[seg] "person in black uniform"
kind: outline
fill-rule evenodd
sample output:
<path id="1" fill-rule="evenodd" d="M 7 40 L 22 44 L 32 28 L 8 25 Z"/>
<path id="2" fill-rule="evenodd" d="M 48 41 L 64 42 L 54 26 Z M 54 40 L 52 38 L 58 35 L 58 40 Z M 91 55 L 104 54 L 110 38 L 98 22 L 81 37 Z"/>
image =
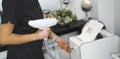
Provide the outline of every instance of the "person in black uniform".
<path id="1" fill-rule="evenodd" d="M 40 29 L 33 28 L 28 25 L 28 21 L 31 20 L 41 19 L 43 18 L 43 14 L 40 6 L 38 0 L 3 0 L 2 2 L 3 12 L 1 16 L 2 20 L 2 24 L 0 30 L 0 44 L 7 45 L 8 45 L 8 48 L 7 59 L 44 59 L 42 51 L 42 42 L 43 38 L 49 37 L 53 38 L 56 37 L 56 41 L 61 48 L 65 50 L 65 51 L 69 53 L 71 52 L 70 47 L 67 42 L 66 42 L 61 38 L 54 34 L 51 29 L 43 30 L 38 30 Z"/>

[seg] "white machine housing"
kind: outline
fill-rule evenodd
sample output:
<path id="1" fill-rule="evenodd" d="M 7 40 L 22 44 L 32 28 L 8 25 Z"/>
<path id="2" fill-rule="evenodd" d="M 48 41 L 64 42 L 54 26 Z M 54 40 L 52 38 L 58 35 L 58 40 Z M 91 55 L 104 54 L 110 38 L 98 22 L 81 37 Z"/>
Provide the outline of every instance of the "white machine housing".
<path id="1" fill-rule="evenodd" d="M 69 38 L 70 45 L 73 50 L 72 49 L 71 59 L 113 59 L 112 56 L 112 54 L 120 52 L 119 51 L 119 46 L 120 40 L 119 36 L 113 34 L 109 32 L 104 29 L 102 29 L 103 27 L 104 26 L 100 24 L 103 24 L 98 22 L 99 21 L 94 20 L 90 20 L 83 28 L 82 33 L 80 35 L 74 36 Z M 94 38 L 98 35 L 99 32 L 103 37 L 104 38 L 98 39 Z M 93 33 L 90 33 L 91 35 L 89 36 L 87 33 L 87 32 L 91 31 L 91 29 L 88 28 L 94 28 L 92 29 L 93 31 L 94 29 Z M 90 36 L 91 36 L 92 34 L 92 38 L 93 36 L 92 40 Z M 89 31 L 87 30 L 86 29 L 86 28 L 90 30 Z M 88 37 L 90 38 L 86 38 L 87 37 Z"/>

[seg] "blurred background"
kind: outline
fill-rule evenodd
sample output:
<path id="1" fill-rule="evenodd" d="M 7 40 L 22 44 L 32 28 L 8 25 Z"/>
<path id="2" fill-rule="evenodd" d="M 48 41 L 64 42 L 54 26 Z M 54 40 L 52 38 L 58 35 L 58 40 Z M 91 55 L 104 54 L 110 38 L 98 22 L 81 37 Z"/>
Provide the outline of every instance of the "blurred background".
<path id="1" fill-rule="evenodd" d="M 95 19 L 100 21 L 104 23 L 106 27 L 107 31 L 114 33 L 116 35 L 120 36 L 120 22 L 119 24 L 120 20 L 120 0 L 88 0 L 91 2 L 92 8 L 87 14 L 89 18 Z M 77 18 L 74 19 L 78 20 L 84 20 L 85 16 L 85 12 L 83 11 L 81 7 L 81 2 L 82 4 L 83 0 L 68 0 L 68 2 L 65 1 L 67 0 L 39 0 L 39 2 L 43 11 L 43 12 L 46 18 L 47 17 L 51 17 L 52 12 L 56 10 L 60 10 L 67 9 L 71 11 L 74 16 L 75 14 Z M 61 35 L 60 36 L 66 39 L 70 38 L 69 37 L 77 35 L 76 29 L 75 31 L 74 29 L 71 33 L 71 31 L 67 33 L 64 34 L 63 32 L 66 32 L 64 31 L 60 33 L 59 32 L 57 33 Z M 1 4 L 2 0 L 0 0 L 0 12 L 2 15 L 2 8 Z M 64 57 L 64 54 L 68 55 L 64 52 L 60 55 L 63 55 Z M 120 42 L 119 44 L 119 54 L 120 52 Z M 70 21 L 66 22 L 68 23 L 72 20 L 68 19 Z M 67 56 L 64 58 L 69 58 L 71 57 L 67 57 Z M 79 22 L 83 23 L 81 21 Z M 1 23 L 1 19 L 0 21 Z"/>

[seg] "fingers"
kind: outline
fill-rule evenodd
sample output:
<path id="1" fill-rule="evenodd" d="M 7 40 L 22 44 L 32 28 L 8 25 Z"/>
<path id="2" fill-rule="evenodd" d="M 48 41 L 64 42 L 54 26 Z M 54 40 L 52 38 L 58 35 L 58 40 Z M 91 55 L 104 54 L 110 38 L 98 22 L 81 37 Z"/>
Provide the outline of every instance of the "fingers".
<path id="1" fill-rule="evenodd" d="M 66 42 L 64 44 L 64 48 L 66 52 L 71 53 L 71 49 L 69 44 Z"/>
<path id="2" fill-rule="evenodd" d="M 62 50 L 63 48 L 63 47 L 61 43 L 59 43 L 59 46 Z"/>
<path id="3" fill-rule="evenodd" d="M 71 49 L 69 44 L 65 41 L 63 41 L 65 40 L 59 37 L 56 42 L 57 42 L 60 48 L 64 50 L 68 53 L 71 53 Z"/>
<path id="4" fill-rule="evenodd" d="M 43 39 L 49 37 L 50 32 L 50 28 L 48 28 L 43 30 L 39 29 L 36 33 L 37 35 L 37 39 Z"/>
<path id="5" fill-rule="evenodd" d="M 71 53 L 71 50 L 69 45 L 67 44 L 63 44 L 63 48 L 67 53 Z"/>
<path id="6" fill-rule="evenodd" d="M 65 41 L 63 41 L 62 44 L 62 49 L 64 49 L 67 53 L 71 53 L 71 49 L 69 44 Z"/>
<path id="7" fill-rule="evenodd" d="M 48 31 L 44 30 L 39 34 L 43 34 L 41 35 L 44 36 L 46 39 L 49 35 Z"/>

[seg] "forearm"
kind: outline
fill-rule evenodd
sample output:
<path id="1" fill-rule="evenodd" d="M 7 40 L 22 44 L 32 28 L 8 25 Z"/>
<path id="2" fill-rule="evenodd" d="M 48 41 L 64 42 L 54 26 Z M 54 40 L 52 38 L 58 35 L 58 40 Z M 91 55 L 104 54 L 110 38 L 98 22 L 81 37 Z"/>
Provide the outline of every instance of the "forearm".
<path id="1" fill-rule="evenodd" d="M 34 33 L 23 35 L 24 34 L 19 35 L 21 34 L 15 34 L 13 33 L 14 25 L 9 22 L 8 23 L 2 24 L 0 31 L 0 44 L 4 45 L 13 44 L 11 45 L 17 44 L 21 44 L 26 43 L 32 41 L 39 40 L 45 38 L 49 36 L 48 30 L 47 29 L 45 30 L 39 30 Z"/>
<path id="2" fill-rule="evenodd" d="M 58 42 L 60 38 L 59 36 L 55 34 L 51 29 L 50 32 L 50 38 L 54 39 L 52 40 Z"/>
<path id="3" fill-rule="evenodd" d="M 50 38 L 52 38 L 52 39 L 56 36 L 57 36 L 51 29 L 50 32 Z"/>
<path id="4" fill-rule="evenodd" d="M 36 34 L 38 33 L 26 34 L 25 35 L 15 34 L 13 32 L 14 26 L 15 25 L 9 22 L 8 23 L 2 24 L 0 30 L 0 44 L 4 45 L 13 44 L 11 45 L 16 44 L 21 44 L 26 43 L 32 41 L 33 41 L 38 37 L 36 36 L 40 37 Z"/>
<path id="5" fill-rule="evenodd" d="M 28 34 L 24 35 L 14 34 L 9 34 L 11 35 L 3 36 L 2 36 L 1 40 L 1 44 L 5 45 L 10 44 L 14 45 L 15 44 L 21 44 L 25 43 L 36 40 L 35 34 Z"/>

